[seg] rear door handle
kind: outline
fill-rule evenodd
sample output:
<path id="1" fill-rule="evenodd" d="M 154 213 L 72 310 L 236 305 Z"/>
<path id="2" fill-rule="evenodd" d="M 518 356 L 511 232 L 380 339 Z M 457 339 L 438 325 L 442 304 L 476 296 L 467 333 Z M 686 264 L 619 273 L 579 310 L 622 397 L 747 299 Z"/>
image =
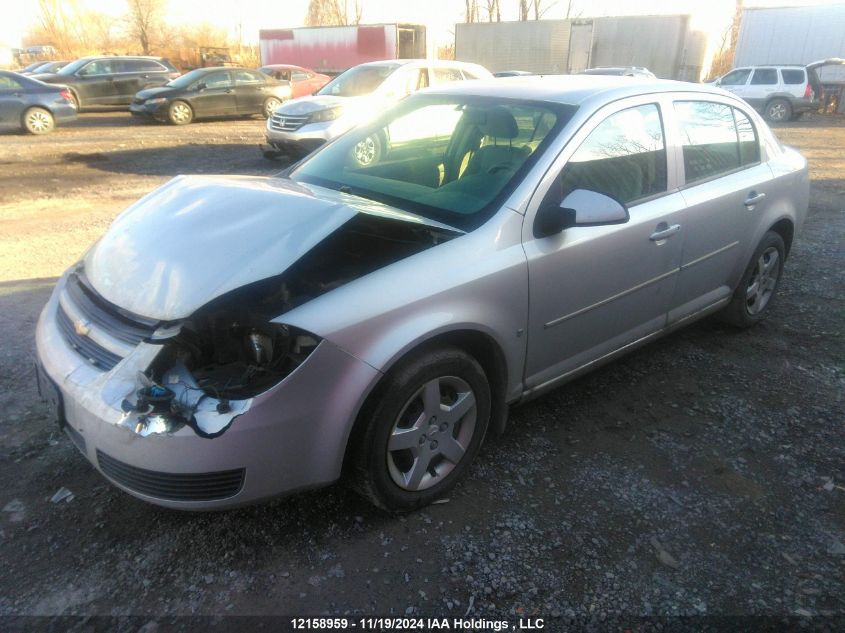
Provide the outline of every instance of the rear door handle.
<path id="1" fill-rule="evenodd" d="M 753 208 L 754 205 L 762 201 L 766 197 L 766 193 L 758 193 L 752 190 L 744 202 L 744 205 L 749 208 Z"/>
<path id="2" fill-rule="evenodd" d="M 667 239 L 680 231 L 682 225 L 676 224 L 666 226 L 665 223 L 660 223 L 662 224 L 657 226 L 658 230 L 650 235 L 649 239 L 652 241 L 659 241 Z"/>

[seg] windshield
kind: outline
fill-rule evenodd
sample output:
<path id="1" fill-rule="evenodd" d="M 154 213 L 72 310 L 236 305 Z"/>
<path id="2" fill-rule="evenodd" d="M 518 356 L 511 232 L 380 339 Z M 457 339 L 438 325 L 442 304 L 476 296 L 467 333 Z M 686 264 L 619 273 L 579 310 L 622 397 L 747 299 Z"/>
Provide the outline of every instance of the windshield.
<path id="1" fill-rule="evenodd" d="M 79 59 L 68 64 L 59 70 L 56 74 L 63 75 L 72 75 L 91 60 L 82 58 L 84 59 Z"/>
<path id="2" fill-rule="evenodd" d="M 498 209 L 497 200 L 515 187 L 525 172 L 575 110 L 574 106 L 506 99 L 448 95 L 415 95 L 404 100 L 373 123 L 353 129 L 302 163 L 290 176 L 294 181 L 321 186 L 371 199 L 465 230 L 478 227 Z"/>
<path id="3" fill-rule="evenodd" d="M 350 97 L 368 95 L 375 91 L 400 65 L 396 64 L 380 64 L 376 65 L 363 65 L 351 68 L 328 83 L 315 94 L 319 95 L 345 96 Z"/>
<path id="4" fill-rule="evenodd" d="M 169 87 L 178 88 L 185 88 L 189 86 L 194 82 L 209 74 L 207 70 L 203 69 L 195 69 L 165 84 Z"/>

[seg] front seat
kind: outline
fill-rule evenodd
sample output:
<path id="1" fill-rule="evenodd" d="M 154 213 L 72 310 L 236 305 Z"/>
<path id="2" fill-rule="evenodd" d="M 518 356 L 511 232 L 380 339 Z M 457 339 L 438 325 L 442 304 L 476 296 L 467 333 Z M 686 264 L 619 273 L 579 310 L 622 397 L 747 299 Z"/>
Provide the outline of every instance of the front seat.
<path id="1" fill-rule="evenodd" d="M 503 106 L 495 106 L 486 111 L 486 119 L 483 124 L 479 125 L 479 129 L 484 138 L 486 143 L 473 153 L 466 168 L 466 174 L 483 174 L 497 172 L 501 170 L 516 171 L 531 153 L 526 147 L 513 147 L 512 140 L 518 136 L 519 128 L 513 115 Z"/>

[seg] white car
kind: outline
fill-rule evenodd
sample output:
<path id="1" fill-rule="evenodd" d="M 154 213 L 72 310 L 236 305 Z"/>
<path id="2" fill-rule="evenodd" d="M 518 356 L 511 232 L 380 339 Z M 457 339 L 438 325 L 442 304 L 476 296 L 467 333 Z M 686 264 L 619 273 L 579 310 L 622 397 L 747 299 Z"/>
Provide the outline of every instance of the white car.
<path id="1" fill-rule="evenodd" d="M 481 66 L 464 62 L 433 60 L 393 60 L 366 63 L 351 68 L 328 83 L 313 96 L 297 99 L 281 105 L 267 121 L 266 136 L 269 145 L 286 154 L 301 157 L 359 124 L 380 113 L 392 103 L 420 89 L 456 81 L 492 78 L 492 74 Z M 362 167 L 379 160 L 387 141 L 385 137 L 373 136 L 366 139 L 355 148 L 355 158 Z"/>
<path id="2" fill-rule="evenodd" d="M 843 59 L 834 58 L 811 63 L 806 66 L 796 65 L 783 65 L 749 66 L 737 68 L 716 80 L 714 84 L 742 98 L 759 111 L 769 120 L 776 123 L 798 118 L 803 112 L 816 110 L 819 106 L 822 89 L 816 70 L 825 65 L 845 63 Z"/>

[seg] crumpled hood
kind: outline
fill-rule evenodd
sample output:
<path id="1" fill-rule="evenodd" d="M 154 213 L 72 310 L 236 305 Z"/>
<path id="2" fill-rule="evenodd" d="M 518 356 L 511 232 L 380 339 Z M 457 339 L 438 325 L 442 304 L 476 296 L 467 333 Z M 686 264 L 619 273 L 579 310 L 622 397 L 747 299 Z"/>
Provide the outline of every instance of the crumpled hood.
<path id="1" fill-rule="evenodd" d="M 84 258 L 86 276 L 97 292 L 110 302 L 137 315 L 167 321 L 185 318 L 213 299 L 246 284 L 280 274 L 304 254 L 356 214 L 359 210 L 338 198 L 317 196 L 309 189 L 288 181 L 263 177 L 180 176 L 144 197 L 122 213 Z"/>

